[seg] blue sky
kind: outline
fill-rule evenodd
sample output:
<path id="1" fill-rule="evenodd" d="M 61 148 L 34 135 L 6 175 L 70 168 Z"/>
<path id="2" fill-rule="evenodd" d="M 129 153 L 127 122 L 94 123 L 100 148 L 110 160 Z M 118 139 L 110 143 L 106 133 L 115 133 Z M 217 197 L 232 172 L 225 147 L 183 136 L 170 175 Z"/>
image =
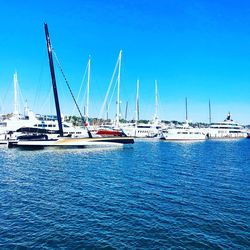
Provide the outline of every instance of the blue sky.
<path id="1" fill-rule="evenodd" d="M 159 99 L 159 115 L 161 119 L 170 120 L 185 120 L 185 96 L 189 100 L 189 118 L 193 121 L 208 122 L 208 100 L 211 99 L 212 107 L 212 120 L 217 121 L 223 119 L 230 110 L 234 119 L 244 124 L 250 124 L 250 100 L 248 93 L 250 86 L 250 5 L 249 1 L 220 0 L 167 0 L 163 1 L 133 0 L 124 0 L 46 1 L 10 1 L 0 0 L 0 96 L 1 112 L 12 112 L 12 86 L 13 72 L 17 71 L 23 98 L 36 113 L 53 113 L 53 99 L 48 98 L 51 86 L 43 26 L 44 21 L 48 23 L 52 43 L 74 92 L 77 96 L 89 55 L 92 61 L 91 70 L 90 116 L 98 116 L 120 49 L 123 50 L 121 78 L 121 89 L 122 111 L 124 115 L 125 103 L 129 102 L 129 118 L 134 116 L 136 80 L 140 78 L 140 118 L 151 119 L 154 113 L 154 80 L 158 79 Z M 63 114 L 72 114 L 73 104 L 65 84 L 57 69 L 57 78 L 62 110 Z M 110 116 L 114 116 L 111 109 Z"/>

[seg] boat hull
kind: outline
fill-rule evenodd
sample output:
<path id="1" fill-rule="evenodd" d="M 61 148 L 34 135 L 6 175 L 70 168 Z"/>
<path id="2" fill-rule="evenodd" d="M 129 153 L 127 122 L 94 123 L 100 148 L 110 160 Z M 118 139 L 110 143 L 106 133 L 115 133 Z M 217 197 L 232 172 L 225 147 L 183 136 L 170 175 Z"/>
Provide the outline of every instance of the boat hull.
<path id="1" fill-rule="evenodd" d="M 14 147 L 32 149 L 39 149 L 47 147 L 68 148 L 85 148 L 96 147 L 94 148 L 103 147 L 120 147 L 124 145 L 125 144 L 133 144 L 134 142 L 133 138 L 126 137 L 94 138 L 67 138 L 61 137 L 61 138 L 49 140 L 25 140 L 9 141 L 8 146 L 9 148 Z"/>
<path id="2" fill-rule="evenodd" d="M 200 141 L 208 139 L 207 135 L 199 130 L 200 129 L 188 129 L 184 130 L 180 129 L 171 129 L 164 133 L 162 133 L 161 139 L 168 141 Z"/>

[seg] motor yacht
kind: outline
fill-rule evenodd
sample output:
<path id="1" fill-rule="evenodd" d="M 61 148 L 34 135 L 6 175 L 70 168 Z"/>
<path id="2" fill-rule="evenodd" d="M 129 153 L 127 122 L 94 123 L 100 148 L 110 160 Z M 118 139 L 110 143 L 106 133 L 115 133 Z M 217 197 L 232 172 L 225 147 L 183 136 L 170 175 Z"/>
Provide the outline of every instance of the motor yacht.
<path id="1" fill-rule="evenodd" d="M 203 128 L 195 128 L 189 125 L 190 124 L 186 121 L 183 125 L 178 125 L 174 126 L 162 131 L 162 134 L 161 139 L 169 141 L 186 141 L 199 140 L 203 140 L 207 139 L 207 135 Z"/>
<path id="2" fill-rule="evenodd" d="M 231 116 L 230 112 L 229 112 L 225 120 L 221 122 L 211 123 L 207 131 L 209 138 L 246 138 L 247 136 L 247 130 L 241 125 L 233 120 Z"/>

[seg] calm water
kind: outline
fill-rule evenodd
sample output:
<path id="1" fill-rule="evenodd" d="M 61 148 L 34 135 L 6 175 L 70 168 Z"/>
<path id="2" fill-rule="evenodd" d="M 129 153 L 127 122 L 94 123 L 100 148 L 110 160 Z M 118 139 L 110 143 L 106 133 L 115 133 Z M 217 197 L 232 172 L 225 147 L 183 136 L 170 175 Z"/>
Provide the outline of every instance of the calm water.
<path id="1" fill-rule="evenodd" d="M 64 150 L 24 151 L 0 147 L 0 249 L 15 249 L 32 248 L 97 249 L 101 248 L 110 249 L 162 249 L 166 248 L 177 249 L 250 249 L 250 140 L 240 140 L 238 141 L 212 141 L 192 143 L 145 142 L 139 141 L 134 145 L 124 149 L 94 150 Z"/>

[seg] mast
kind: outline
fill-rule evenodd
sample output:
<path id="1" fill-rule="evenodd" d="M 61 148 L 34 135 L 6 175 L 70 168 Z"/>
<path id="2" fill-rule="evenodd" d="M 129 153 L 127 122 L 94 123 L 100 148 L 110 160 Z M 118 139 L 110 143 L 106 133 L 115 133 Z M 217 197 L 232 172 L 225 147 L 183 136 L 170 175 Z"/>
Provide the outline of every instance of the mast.
<path id="1" fill-rule="evenodd" d="M 90 66 L 91 60 L 89 55 L 88 66 L 88 73 L 87 86 L 87 90 L 86 105 L 86 109 L 85 118 L 85 122 L 88 123 L 89 113 L 89 96 L 90 80 Z"/>
<path id="2" fill-rule="evenodd" d="M 156 122 L 158 118 L 158 91 L 157 80 L 155 80 L 155 118 L 154 116 L 155 122 Z"/>
<path id="3" fill-rule="evenodd" d="M 209 101 L 209 124 L 211 124 L 211 107 L 210 98 Z"/>
<path id="4" fill-rule="evenodd" d="M 63 136 L 63 130 L 61 116 L 60 107 L 59 102 L 57 89 L 56 82 L 54 67 L 53 61 L 51 44 L 49 35 L 48 26 L 45 22 L 44 24 L 45 34 L 46 38 L 48 55 L 50 69 L 51 75 L 52 84 L 54 96 L 55 103 L 57 116 L 59 131 L 60 136 Z"/>
<path id="5" fill-rule="evenodd" d="M 125 121 L 127 121 L 127 117 L 128 107 L 128 100 L 126 103 L 125 116 Z"/>
<path id="6" fill-rule="evenodd" d="M 25 102 L 24 112 L 24 116 L 27 117 L 28 115 L 28 105 L 27 98 Z"/>
<path id="7" fill-rule="evenodd" d="M 136 125 L 136 127 L 139 120 L 139 80 L 137 80 L 136 89 L 136 115 L 135 119 Z"/>
<path id="8" fill-rule="evenodd" d="M 116 110 L 116 126 L 119 127 L 120 110 L 120 78 L 121 64 L 122 50 L 120 50 L 118 61 L 118 70 L 117 85 L 117 95 Z"/>
<path id="9" fill-rule="evenodd" d="M 13 80 L 14 88 L 14 106 L 13 113 L 14 115 L 18 115 L 19 114 L 18 101 L 18 86 L 17 71 L 16 73 L 15 71 Z"/>
<path id="10" fill-rule="evenodd" d="M 108 105 L 107 103 L 106 106 L 106 118 L 107 122 L 109 118 L 109 114 L 108 111 L 109 113 Z"/>
<path id="11" fill-rule="evenodd" d="M 187 97 L 186 96 L 185 101 L 186 115 L 186 123 L 188 120 L 188 111 L 187 104 L 188 106 L 187 101 Z"/>

